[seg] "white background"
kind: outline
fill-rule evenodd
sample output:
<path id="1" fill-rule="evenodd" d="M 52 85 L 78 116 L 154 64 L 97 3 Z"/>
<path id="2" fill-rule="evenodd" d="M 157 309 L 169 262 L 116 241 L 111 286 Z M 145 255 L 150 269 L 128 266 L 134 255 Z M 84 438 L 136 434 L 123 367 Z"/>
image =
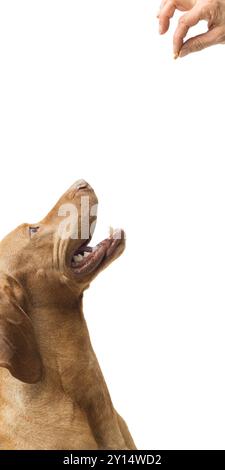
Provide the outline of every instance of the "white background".
<path id="1" fill-rule="evenodd" d="M 93 185 L 100 199 L 99 217 L 95 240 L 105 237 L 109 225 L 124 227 L 127 233 L 127 249 L 124 255 L 95 281 L 86 295 L 85 312 L 94 346 L 116 407 L 126 420 L 138 447 L 148 449 L 224 449 L 225 391 L 224 359 L 225 355 L 225 162 L 224 91 L 225 75 L 224 60 L 225 46 L 219 46 L 177 61 L 172 60 L 172 35 L 177 19 L 172 22 L 171 32 L 163 38 L 158 35 L 156 15 L 159 1 L 143 0 L 16 1 L 0 1 L 0 166 L 1 236 L 23 221 L 35 222 L 42 218 L 61 194 L 78 178 L 85 178 Z"/>

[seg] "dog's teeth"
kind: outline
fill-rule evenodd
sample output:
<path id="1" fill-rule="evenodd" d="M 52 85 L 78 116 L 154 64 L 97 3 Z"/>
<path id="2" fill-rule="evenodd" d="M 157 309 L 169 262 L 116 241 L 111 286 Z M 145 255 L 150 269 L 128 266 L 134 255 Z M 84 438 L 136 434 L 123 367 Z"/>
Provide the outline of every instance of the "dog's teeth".
<path id="1" fill-rule="evenodd" d="M 79 262 L 82 261 L 83 258 L 82 255 L 78 254 L 80 255 L 75 255 L 74 258 L 73 258 L 75 262 Z"/>
<path id="2" fill-rule="evenodd" d="M 79 263 L 84 260 L 84 258 L 88 257 L 90 254 L 92 250 L 88 250 L 90 251 L 85 251 L 76 255 L 73 256 L 73 263 Z M 93 250 L 93 251 L 97 249 L 97 248 L 96 246 Z"/>

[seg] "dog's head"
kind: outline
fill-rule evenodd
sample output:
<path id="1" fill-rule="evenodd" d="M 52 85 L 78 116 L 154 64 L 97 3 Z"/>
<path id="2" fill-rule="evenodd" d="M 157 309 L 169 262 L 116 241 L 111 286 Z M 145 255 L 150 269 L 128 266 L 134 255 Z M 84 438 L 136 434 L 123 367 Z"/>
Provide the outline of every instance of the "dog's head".
<path id="1" fill-rule="evenodd" d="M 62 197 L 46 217 L 40 222 L 36 224 L 23 224 L 4 238 L 0 245 L 0 366 L 8 368 L 12 375 L 25 382 L 33 383 L 39 380 L 41 375 L 41 362 L 29 313 L 31 306 L 41 306 L 42 304 L 73 303 L 81 297 L 84 289 L 88 286 L 94 277 L 122 253 L 125 245 L 124 235 L 123 231 L 117 231 L 94 247 L 90 246 L 97 215 L 97 198 L 92 188 L 85 181 L 81 180 L 73 185 Z"/>

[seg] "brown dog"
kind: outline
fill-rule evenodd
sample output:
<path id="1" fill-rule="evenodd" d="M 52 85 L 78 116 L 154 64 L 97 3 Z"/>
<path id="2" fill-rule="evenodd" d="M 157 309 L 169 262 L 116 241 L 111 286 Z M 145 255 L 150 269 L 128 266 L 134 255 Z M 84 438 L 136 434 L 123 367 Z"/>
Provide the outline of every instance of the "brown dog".
<path id="1" fill-rule="evenodd" d="M 112 235 L 92 249 L 88 245 L 95 218 L 95 209 L 97 202 L 94 190 L 83 180 L 74 184 L 64 195 L 44 220 L 35 226 L 23 224 L 7 236 L 0 245 L 0 449 L 135 449 L 135 445 L 125 423 L 115 410 L 91 344 L 82 309 L 82 301 L 83 293 L 95 276 L 121 254 L 125 245 L 124 236 L 120 237 Z"/>

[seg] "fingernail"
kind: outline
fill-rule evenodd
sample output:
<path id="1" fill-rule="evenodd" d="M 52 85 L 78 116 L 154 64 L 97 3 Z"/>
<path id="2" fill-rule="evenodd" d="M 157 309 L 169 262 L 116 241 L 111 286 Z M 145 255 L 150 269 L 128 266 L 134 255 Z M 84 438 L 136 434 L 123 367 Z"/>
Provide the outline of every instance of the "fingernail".
<path id="1" fill-rule="evenodd" d="M 159 34 L 162 34 L 163 33 L 163 29 L 161 25 L 159 25 Z"/>
<path id="2" fill-rule="evenodd" d="M 173 54 L 173 59 L 176 60 L 179 56 L 179 54 L 177 52 Z"/>

